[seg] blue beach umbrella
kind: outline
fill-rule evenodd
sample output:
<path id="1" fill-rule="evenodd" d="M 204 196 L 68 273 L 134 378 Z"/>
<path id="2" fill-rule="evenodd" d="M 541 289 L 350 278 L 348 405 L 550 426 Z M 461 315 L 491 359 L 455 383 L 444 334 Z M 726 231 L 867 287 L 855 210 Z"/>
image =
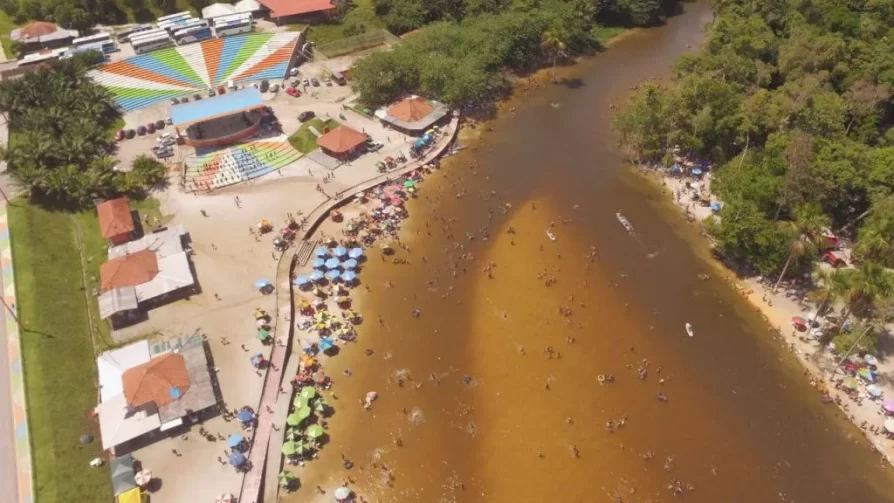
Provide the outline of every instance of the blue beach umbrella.
<path id="1" fill-rule="evenodd" d="M 271 284 L 270 280 L 265 278 L 262 278 L 257 280 L 254 284 L 255 288 L 260 289 L 261 289 Z"/>
<path id="2" fill-rule="evenodd" d="M 314 252 L 317 257 L 323 257 L 327 256 L 329 250 L 325 247 L 317 247 Z"/>
<path id="3" fill-rule="evenodd" d="M 872 397 L 876 398 L 882 396 L 883 392 L 881 388 L 878 385 L 872 384 L 866 387 L 866 389 L 868 394 Z"/>
<path id="4" fill-rule="evenodd" d="M 691 173 L 696 176 L 699 176 L 703 174 L 703 171 L 699 168 L 695 168 L 691 170 Z"/>
<path id="5" fill-rule="evenodd" d="M 338 257 L 342 257 L 346 255 L 349 251 L 344 247 L 338 246 L 340 247 L 335 248 L 333 251 L 334 256 Z"/>
<path id="6" fill-rule="evenodd" d="M 244 464 L 246 460 L 245 456 L 241 453 L 235 452 L 229 456 L 229 462 L 234 466 L 240 466 Z"/>
<path id="7" fill-rule="evenodd" d="M 354 248 L 349 251 L 348 254 L 349 257 L 355 259 L 359 259 L 362 255 L 363 257 L 363 252 L 362 248 L 357 247 L 359 248 Z"/>
<path id="8" fill-rule="evenodd" d="M 680 166 L 675 164 L 675 165 L 672 166 L 671 171 L 673 173 L 680 173 L 682 170 Z"/>
<path id="9" fill-rule="evenodd" d="M 356 268 L 358 264 L 357 260 L 353 259 L 349 259 L 342 263 L 342 266 L 346 269 L 354 269 Z"/>
<path id="10" fill-rule="evenodd" d="M 710 207 L 712 211 L 717 212 L 719 212 L 722 208 L 722 204 L 719 202 L 715 201 L 710 203 Z"/>
<path id="11" fill-rule="evenodd" d="M 294 284 L 298 286 L 302 286 L 307 284 L 311 281 L 310 280 L 307 276 L 299 276 L 295 278 L 294 283 Z"/>
<path id="12" fill-rule="evenodd" d="M 333 269 L 337 269 L 340 265 L 340 263 L 338 259 L 334 258 L 329 258 L 331 259 L 326 260 L 325 265 L 326 268 L 331 270 Z"/>
<path id="13" fill-rule="evenodd" d="M 336 270 L 330 270 L 325 275 L 327 279 L 332 280 L 337 280 L 340 276 L 340 271 Z"/>
<path id="14" fill-rule="evenodd" d="M 315 258 L 312 262 L 312 267 L 315 268 L 319 268 L 323 267 L 326 261 L 326 259 L 318 257 L 319 258 Z"/>
<path id="15" fill-rule="evenodd" d="M 318 343 L 318 347 L 321 351 L 325 352 L 332 348 L 334 344 L 332 340 L 328 338 L 321 338 L 319 342 Z"/>
<path id="16" fill-rule="evenodd" d="M 318 281 L 322 279 L 323 279 L 324 275 L 323 271 L 315 270 L 310 274 L 310 279 L 313 281 Z"/>
<path id="17" fill-rule="evenodd" d="M 353 282 L 356 278 L 357 276 L 355 272 L 351 270 L 349 270 L 343 273 L 342 272 L 341 278 L 346 282 Z"/>
<path id="18" fill-rule="evenodd" d="M 248 410 L 242 410 L 236 415 L 237 419 L 242 423 L 248 423 L 252 421 L 254 417 L 252 412 Z"/>
<path id="19" fill-rule="evenodd" d="M 230 435 L 227 439 L 227 443 L 228 447 L 232 448 L 236 447 L 242 443 L 243 439 L 242 435 L 238 433 L 235 433 Z"/>

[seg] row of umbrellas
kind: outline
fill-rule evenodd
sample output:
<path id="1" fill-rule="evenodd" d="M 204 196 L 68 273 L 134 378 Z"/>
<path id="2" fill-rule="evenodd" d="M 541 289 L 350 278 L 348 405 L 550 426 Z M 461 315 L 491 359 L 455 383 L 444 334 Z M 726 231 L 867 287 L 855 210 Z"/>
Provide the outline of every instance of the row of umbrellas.
<path id="1" fill-rule="evenodd" d="M 326 259 L 319 257 L 313 260 L 312 265 L 315 269 L 320 269 L 325 268 L 330 270 L 339 268 L 350 269 L 354 269 L 358 266 L 358 262 L 355 258 L 350 258 L 341 263 L 337 258 Z"/>
<path id="2" fill-rule="evenodd" d="M 315 270 L 307 276 L 299 276 L 294 279 L 294 284 L 298 286 L 303 286 L 320 281 L 325 278 L 331 280 L 336 280 L 340 279 L 347 282 L 353 282 L 357 277 L 356 271 L 348 270 L 343 272 L 336 269 L 334 269 L 324 272 L 318 269 Z"/>
<path id="3" fill-rule="evenodd" d="M 353 248 L 349 250 L 341 245 L 332 250 L 332 255 L 335 257 L 342 257 L 347 256 L 353 259 L 359 259 L 363 254 L 362 248 Z M 329 256 L 330 250 L 326 247 L 317 247 L 314 253 L 316 257 L 325 257 Z"/>

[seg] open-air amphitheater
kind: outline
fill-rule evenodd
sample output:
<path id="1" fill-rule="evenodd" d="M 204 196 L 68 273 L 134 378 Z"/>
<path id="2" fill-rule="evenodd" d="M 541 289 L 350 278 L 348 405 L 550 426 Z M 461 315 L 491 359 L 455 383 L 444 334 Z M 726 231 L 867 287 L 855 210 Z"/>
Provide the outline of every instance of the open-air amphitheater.
<path id="1" fill-rule="evenodd" d="M 163 49 L 102 66 L 90 72 L 90 76 L 98 83 L 108 88 L 121 108 L 125 113 L 155 104 L 168 99 L 204 91 L 232 80 L 237 83 L 265 79 L 282 79 L 287 72 L 301 34 L 296 32 L 280 33 L 254 33 L 204 41 L 200 43 Z"/>

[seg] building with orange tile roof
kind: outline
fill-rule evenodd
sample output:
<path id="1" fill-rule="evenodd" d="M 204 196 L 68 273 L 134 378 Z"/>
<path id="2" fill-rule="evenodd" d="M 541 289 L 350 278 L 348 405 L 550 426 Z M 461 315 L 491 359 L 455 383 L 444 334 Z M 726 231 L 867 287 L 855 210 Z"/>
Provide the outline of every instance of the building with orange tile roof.
<path id="1" fill-rule="evenodd" d="M 125 197 L 115 199 L 102 202 L 96 206 L 101 235 L 115 245 L 123 244 L 131 238 L 131 234 L 135 229 L 134 220 L 129 205 L 129 200 Z"/>

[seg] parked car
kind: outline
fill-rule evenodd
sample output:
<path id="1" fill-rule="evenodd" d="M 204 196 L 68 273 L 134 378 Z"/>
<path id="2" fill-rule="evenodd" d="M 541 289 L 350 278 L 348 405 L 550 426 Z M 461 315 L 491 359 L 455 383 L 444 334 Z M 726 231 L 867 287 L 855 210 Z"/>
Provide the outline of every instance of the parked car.
<path id="1" fill-rule="evenodd" d="M 291 96 L 296 98 L 301 96 L 301 93 L 294 87 L 289 87 L 286 89 L 286 93 Z"/>
<path id="2" fill-rule="evenodd" d="M 165 123 L 168 125 L 172 125 L 173 123 L 173 121 L 171 117 L 169 117 L 165 119 Z"/>
<path id="3" fill-rule="evenodd" d="M 383 148 L 384 144 L 380 142 L 371 141 L 366 143 L 367 151 L 370 152 L 375 152 Z"/>
<path id="4" fill-rule="evenodd" d="M 302 82 L 304 83 L 302 84 L 306 87 L 310 85 L 309 79 L 305 77 Z"/>
<path id="5" fill-rule="evenodd" d="M 158 120 L 155 122 L 155 126 L 156 130 L 161 130 L 165 128 L 165 124 L 166 125 L 164 120 Z"/>
<path id="6" fill-rule="evenodd" d="M 173 149 L 169 148 L 166 148 L 155 152 L 155 156 L 160 159 L 163 159 L 168 158 L 174 156 L 174 154 Z"/>
<path id="7" fill-rule="evenodd" d="M 315 117 L 315 113 L 312 111 L 307 111 L 303 112 L 298 115 L 298 120 L 303 123 L 312 119 Z"/>
<path id="8" fill-rule="evenodd" d="M 173 105 L 176 105 L 180 103 L 180 100 L 177 98 L 171 98 L 170 102 L 172 106 Z"/>
<path id="9" fill-rule="evenodd" d="M 115 137 L 116 141 L 120 141 L 124 139 L 125 139 L 125 131 L 123 130 L 118 130 Z"/>
<path id="10" fill-rule="evenodd" d="M 136 131 L 133 129 L 129 129 L 125 131 L 125 136 L 127 139 L 131 139 L 135 137 L 136 135 Z"/>
<path id="11" fill-rule="evenodd" d="M 151 123 L 146 124 L 147 133 L 151 134 L 154 133 L 155 133 L 156 129 L 154 123 L 150 122 Z"/>
<path id="12" fill-rule="evenodd" d="M 217 89 L 217 94 L 222 95 L 226 93 L 226 90 L 224 86 L 223 85 L 219 85 Z"/>
<path id="13" fill-rule="evenodd" d="M 280 88 L 279 84 L 272 84 L 269 89 L 269 92 L 272 93 L 276 93 L 278 92 Z"/>
<path id="14" fill-rule="evenodd" d="M 198 93 L 195 93 L 193 96 L 193 100 L 196 101 L 198 101 L 202 99 L 202 95 Z"/>
<path id="15" fill-rule="evenodd" d="M 270 87 L 270 84 L 268 79 L 263 79 L 260 84 L 259 88 L 260 92 L 267 92 Z"/>
<path id="16" fill-rule="evenodd" d="M 212 97 L 216 96 L 216 92 L 213 88 L 209 88 L 208 93 L 207 92 L 208 97 Z"/>
<path id="17" fill-rule="evenodd" d="M 292 79 L 290 83 L 292 87 L 296 87 L 300 85 L 301 82 L 300 79 L 294 78 L 296 79 Z"/>
<path id="18" fill-rule="evenodd" d="M 299 71 L 297 67 L 294 67 L 289 70 L 289 75 L 294 77 L 298 75 Z"/>
<path id="19" fill-rule="evenodd" d="M 189 101 L 189 97 L 187 96 L 183 96 L 185 97 L 180 98 L 180 102 L 181 104 L 190 102 Z"/>
<path id="20" fill-rule="evenodd" d="M 339 86 L 343 86 L 346 85 L 346 80 L 343 74 L 339 72 L 334 72 L 332 75 L 333 78 Z"/>
<path id="21" fill-rule="evenodd" d="M 146 126 L 139 126 L 136 130 L 137 135 L 142 136 L 144 136 L 145 135 L 147 131 L 145 127 Z"/>
<path id="22" fill-rule="evenodd" d="M 324 82 L 325 86 L 331 87 L 332 85 L 332 80 L 327 78 L 328 79 L 324 79 Z"/>
<path id="23" fill-rule="evenodd" d="M 314 87 L 318 87 L 320 86 L 320 82 L 315 77 L 311 77 L 311 82 Z"/>

